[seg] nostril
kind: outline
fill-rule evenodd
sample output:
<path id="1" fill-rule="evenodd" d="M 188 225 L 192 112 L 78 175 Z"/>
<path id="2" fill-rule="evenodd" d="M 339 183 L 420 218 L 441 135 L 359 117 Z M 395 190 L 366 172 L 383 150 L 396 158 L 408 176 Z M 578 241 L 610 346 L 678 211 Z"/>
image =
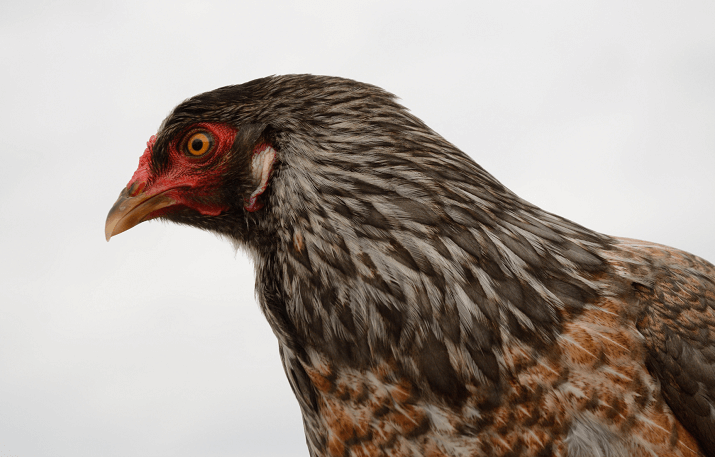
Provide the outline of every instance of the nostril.
<path id="1" fill-rule="evenodd" d="M 143 181 L 137 181 L 131 185 L 128 191 L 128 193 L 130 197 L 134 197 L 138 195 L 143 192 L 144 188 L 146 187 L 146 183 Z"/>

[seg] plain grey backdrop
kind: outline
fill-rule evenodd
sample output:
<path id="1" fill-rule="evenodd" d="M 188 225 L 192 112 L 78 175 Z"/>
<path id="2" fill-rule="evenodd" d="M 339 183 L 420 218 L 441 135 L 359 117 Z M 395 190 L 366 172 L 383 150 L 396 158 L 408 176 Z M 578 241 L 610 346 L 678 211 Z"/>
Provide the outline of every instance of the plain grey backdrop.
<path id="1" fill-rule="evenodd" d="M 407 107 L 526 200 L 604 233 L 661 242 L 715 261 L 715 3 L 708 1 L 508 1 L 492 2 L 348 1 L 125 1 L 117 2 L 4 0 L 0 6 L 0 149 L 0 457 L 68 456 L 307 456 L 298 408 L 279 363 L 276 343 L 254 300 L 252 264 L 227 243 L 205 232 L 152 221 L 105 242 L 103 230 L 106 213 L 133 173 L 147 141 L 174 105 L 193 94 L 271 74 L 308 73 L 336 75 L 376 84 L 399 96 Z"/>

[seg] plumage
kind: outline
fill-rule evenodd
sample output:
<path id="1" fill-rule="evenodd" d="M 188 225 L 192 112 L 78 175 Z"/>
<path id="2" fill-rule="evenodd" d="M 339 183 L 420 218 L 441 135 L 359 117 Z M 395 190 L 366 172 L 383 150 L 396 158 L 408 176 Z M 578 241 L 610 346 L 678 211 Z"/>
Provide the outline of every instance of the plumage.
<path id="1" fill-rule="evenodd" d="M 519 198 L 468 157 L 397 103 L 393 95 L 373 86 L 335 77 L 292 75 L 265 78 L 196 95 L 177 106 L 151 140 L 136 172 L 107 217 L 107 239 L 144 221 L 158 217 L 218 233 L 247 250 L 255 260 L 257 297 L 277 338 L 285 372 L 301 408 L 310 456 L 715 456 L 715 267 L 701 258 L 669 247 L 603 235 L 545 211 Z"/>

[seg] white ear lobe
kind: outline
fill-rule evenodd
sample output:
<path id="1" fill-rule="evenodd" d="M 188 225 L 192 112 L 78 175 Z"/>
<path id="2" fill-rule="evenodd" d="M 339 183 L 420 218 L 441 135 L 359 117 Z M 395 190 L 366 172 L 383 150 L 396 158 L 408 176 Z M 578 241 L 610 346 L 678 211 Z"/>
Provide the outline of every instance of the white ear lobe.
<path id="1" fill-rule="evenodd" d="M 269 145 L 263 144 L 255 148 L 253 154 L 251 164 L 251 173 L 253 180 L 257 187 L 252 193 L 249 198 L 245 200 L 244 206 L 246 210 L 251 212 L 259 210 L 263 205 L 258 201 L 258 197 L 266 190 L 276 157 L 276 151 Z"/>

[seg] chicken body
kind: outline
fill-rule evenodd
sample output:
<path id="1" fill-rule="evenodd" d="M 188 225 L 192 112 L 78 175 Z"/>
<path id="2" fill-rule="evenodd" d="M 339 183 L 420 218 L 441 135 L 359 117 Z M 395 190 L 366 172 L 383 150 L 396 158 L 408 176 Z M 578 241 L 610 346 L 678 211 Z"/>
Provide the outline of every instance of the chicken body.
<path id="1" fill-rule="evenodd" d="M 715 267 L 698 257 L 663 246 L 605 236 L 537 208 L 513 194 L 466 155 L 422 123 L 380 88 L 344 79 L 306 75 L 290 75 L 262 79 L 205 93 L 183 102 L 167 118 L 141 158 L 139 168 L 108 215 L 107 238 L 146 220 L 159 217 L 219 233 L 248 250 L 255 260 L 259 303 L 278 339 L 283 366 L 301 407 L 310 456 L 698 456 L 715 454 L 715 335 Z"/>

